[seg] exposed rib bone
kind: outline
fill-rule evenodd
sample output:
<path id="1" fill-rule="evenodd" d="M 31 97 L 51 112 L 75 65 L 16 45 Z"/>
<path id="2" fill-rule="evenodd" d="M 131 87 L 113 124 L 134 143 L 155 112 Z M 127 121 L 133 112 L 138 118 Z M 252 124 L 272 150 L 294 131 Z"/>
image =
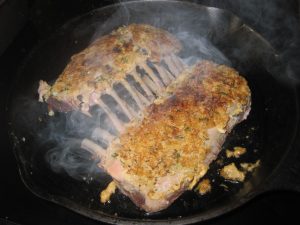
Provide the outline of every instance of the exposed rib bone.
<path id="1" fill-rule="evenodd" d="M 155 98 L 153 94 L 149 88 L 138 74 L 135 70 L 134 71 L 130 73 L 133 77 L 140 85 L 147 95 L 147 98 L 151 101 L 155 100 L 153 99 Z"/>
<path id="2" fill-rule="evenodd" d="M 88 103 L 83 103 L 81 106 L 80 110 L 81 112 L 89 117 L 93 117 L 92 116 L 89 112 L 90 107 Z"/>
<path id="3" fill-rule="evenodd" d="M 148 75 L 154 82 L 157 86 L 157 89 L 162 90 L 160 89 L 164 88 L 164 85 L 163 84 L 159 79 L 154 73 L 151 69 L 151 68 L 148 67 L 147 63 L 143 63 L 139 65 L 139 67 L 145 70 L 145 71 Z"/>
<path id="4" fill-rule="evenodd" d="M 123 81 L 120 81 L 120 82 L 126 89 L 130 94 L 131 96 L 134 100 L 138 106 L 140 110 L 144 108 L 143 102 L 141 100 L 138 96 L 138 95 L 135 90 L 136 89 L 132 88 L 130 84 L 125 81 L 121 80 Z"/>
<path id="5" fill-rule="evenodd" d="M 172 79 L 173 81 L 173 76 L 166 70 L 162 67 L 158 65 L 153 64 L 156 69 L 160 75 L 163 81 L 166 85 L 166 86 L 171 83 Z"/>
<path id="6" fill-rule="evenodd" d="M 89 112 L 85 110 L 81 110 L 82 113 L 89 117 L 93 117 L 92 116 Z"/>
<path id="7" fill-rule="evenodd" d="M 122 133 L 124 130 L 125 129 L 124 126 L 120 120 L 112 111 L 102 100 L 101 97 L 97 100 L 97 103 L 103 110 L 107 115 L 119 133 Z"/>
<path id="8" fill-rule="evenodd" d="M 174 64 L 169 56 L 165 57 L 164 56 L 164 60 L 170 70 L 172 74 L 176 77 L 178 76 L 180 72 L 179 71 Z"/>
<path id="9" fill-rule="evenodd" d="M 92 154 L 96 156 L 101 159 L 102 157 L 103 159 L 106 155 L 106 150 L 105 150 L 100 146 L 98 145 L 94 142 L 88 139 L 83 139 L 83 141 L 81 143 L 81 148 L 82 148 L 88 151 Z"/>
<path id="10" fill-rule="evenodd" d="M 110 89 L 112 90 L 107 90 L 106 93 L 114 98 L 115 100 L 121 108 L 122 110 L 129 119 L 132 120 L 134 117 L 130 111 L 130 109 L 126 102 L 121 99 L 118 95 L 114 89 Z"/>
<path id="11" fill-rule="evenodd" d="M 179 57 L 175 55 L 173 55 L 173 57 L 176 63 L 178 63 L 183 69 L 187 67 L 187 66 L 180 57 Z"/>
<path id="12" fill-rule="evenodd" d="M 177 67 L 178 68 L 180 72 L 182 72 L 186 66 L 180 58 L 180 57 L 177 56 L 173 54 L 170 55 L 171 59 Z"/>
<path id="13" fill-rule="evenodd" d="M 100 138 L 109 143 L 116 137 L 107 131 L 99 127 L 97 127 L 97 129 L 96 127 L 92 133 L 91 138 L 97 140 Z"/>
<path id="14" fill-rule="evenodd" d="M 158 95 L 159 91 L 159 90 L 153 81 L 147 76 L 143 76 L 142 78 L 147 86 L 148 86 L 151 91 L 157 95 Z"/>
<path id="15" fill-rule="evenodd" d="M 146 106 L 150 105 L 151 101 L 144 96 L 143 94 L 138 91 L 136 87 L 132 87 L 140 100 L 144 103 L 142 104 Z"/>

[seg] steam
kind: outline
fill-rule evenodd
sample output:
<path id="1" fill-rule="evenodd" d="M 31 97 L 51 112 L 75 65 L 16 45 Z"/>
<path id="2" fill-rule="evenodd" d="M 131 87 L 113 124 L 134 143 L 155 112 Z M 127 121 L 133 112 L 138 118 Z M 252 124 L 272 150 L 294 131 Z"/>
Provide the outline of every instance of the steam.
<path id="1" fill-rule="evenodd" d="M 95 129 L 100 127 L 113 133 L 114 132 L 105 114 L 100 110 L 91 118 L 77 111 L 74 111 L 66 113 L 57 113 L 47 121 L 47 126 L 41 131 L 39 139 L 46 140 L 46 145 L 52 144 L 54 147 L 47 151 L 45 158 L 54 172 L 65 172 L 70 176 L 78 180 L 83 180 L 87 182 L 103 172 L 103 170 L 98 167 L 98 163 L 102 160 L 81 148 L 81 143 L 84 138 L 93 139 L 93 133 Z M 93 140 L 101 146 L 106 147 L 106 143 L 98 139 Z"/>
<path id="2" fill-rule="evenodd" d="M 230 66 L 231 66 L 231 63 L 229 59 L 215 46 L 206 38 L 202 37 L 198 37 L 198 38 L 192 35 L 188 32 L 187 31 L 183 31 L 178 33 L 177 32 L 176 36 L 183 44 L 184 42 L 184 49 L 182 54 L 184 57 L 184 62 L 188 65 L 194 65 L 197 61 L 202 60 L 210 60 L 215 62 L 219 64 L 224 64 Z"/>
<path id="3" fill-rule="evenodd" d="M 112 30 L 124 25 L 128 25 L 132 23 L 141 23 L 149 24 L 155 27 L 169 31 L 179 39 L 183 45 L 183 50 L 180 55 L 189 66 L 200 60 L 211 60 L 217 63 L 222 64 L 231 65 L 230 61 L 210 40 L 210 31 L 205 27 L 199 27 L 200 23 L 203 25 L 203 20 L 212 20 L 214 16 L 207 13 L 200 15 L 197 10 L 194 11 L 181 9 L 175 6 L 168 7 L 166 10 L 160 10 L 160 8 L 148 8 L 144 6 L 131 5 L 131 1 L 118 0 L 119 6 L 113 14 L 106 21 L 102 21 L 97 26 L 95 33 L 92 38 L 91 42 L 102 36 L 111 32 Z M 202 22 L 197 24 L 193 23 L 193 18 L 197 18 Z"/>
<path id="4" fill-rule="evenodd" d="M 66 172 L 70 176 L 76 179 L 80 180 L 84 180 L 88 181 L 93 179 L 95 171 L 102 172 L 97 166 L 98 160 L 93 160 L 89 153 L 80 149 L 80 140 L 76 139 L 68 138 L 62 138 L 57 146 L 53 148 L 46 153 L 45 157 L 47 161 L 50 165 L 52 170 L 57 173 Z"/>
<path id="5" fill-rule="evenodd" d="M 243 58 L 242 52 L 249 54 L 253 52 L 259 54 L 265 51 L 265 46 L 257 46 L 256 40 L 244 40 L 241 46 L 230 37 L 237 32 L 244 31 L 243 23 L 228 15 L 224 16 L 222 11 L 202 8 L 199 13 L 200 6 L 186 4 L 174 4 L 167 1 L 157 8 L 151 3 L 149 7 L 142 3 L 138 6 L 137 2 L 128 4 L 122 2 L 116 10 L 112 11 L 111 15 L 106 21 L 96 21 L 90 25 L 96 27 L 94 34 L 91 38 L 91 42 L 122 25 L 127 25 L 131 23 L 146 23 L 167 30 L 176 36 L 183 43 L 183 51 L 179 54 L 189 66 L 200 60 L 208 59 L 220 64 L 235 65 L 220 47 L 229 44 L 221 41 L 229 38 L 234 49 L 230 52 L 231 56 Z M 32 118 L 32 112 L 38 112 L 34 114 L 37 119 L 41 114 L 46 124 L 42 129 L 37 125 L 29 128 L 32 132 L 41 141 L 40 148 L 52 146 L 45 154 L 45 159 L 53 171 L 59 173 L 66 173 L 75 179 L 82 180 L 103 172 L 98 167 L 99 159 L 92 158 L 91 154 L 79 148 L 83 138 L 91 138 L 95 128 L 102 127 L 114 135 L 115 131 L 102 110 L 94 111 L 93 119 L 79 112 L 58 113 L 53 117 L 44 114 L 46 110 L 42 103 L 33 103 L 38 99 L 33 99 L 24 107 L 28 113 L 22 114 L 19 119 L 28 125 L 28 118 Z M 271 37 L 271 44 L 278 48 L 280 54 L 287 63 L 284 72 L 294 79 L 298 79 L 293 69 L 299 64 L 296 57 L 289 57 L 295 54 L 292 50 L 298 36 L 294 28 L 296 23 L 295 18 L 288 16 L 271 1 L 263 1 L 259 0 L 247 1 L 238 0 L 232 5 L 223 1 L 217 1 L 220 7 L 228 7 L 238 14 L 242 11 L 245 21 L 250 21 L 250 25 L 264 24 L 257 27 L 264 37 Z M 287 31 L 281 31 L 280 27 L 285 27 Z M 253 32 L 247 28 L 245 32 Z M 106 145 L 100 141 L 99 145 Z M 267 47 L 266 54 L 270 53 Z M 26 102 L 23 98 L 20 102 Z M 34 130 L 39 130 L 38 134 Z"/>
<path id="6" fill-rule="evenodd" d="M 299 64 L 300 56 L 299 10 L 299 2 L 295 1 L 288 1 L 274 0 L 270 1 L 252 0 L 245 1 L 241 0 L 236 0 L 234 1 L 210 1 L 206 4 L 213 6 L 229 10 L 240 17 L 245 23 L 251 27 L 255 28 L 255 31 L 270 42 L 271 46 L 276 49 L 276 53 L 283 62 L 280 73 L 284 73 L 286 77 L 283 77 L 282 81 L 293 85 L 300 82 L 300 68 Z M 270 64 L 269 67 L 274 67 L 274 64 Z M 246 47 L 252 47 L 249 43 Z"/>
<path id="7" fill-rule="evenodd" d="M 96 127 L 100 127 L 107 129 L 109 125 L 107 118 L 102 111 L 97 111 L 93 119 L 77 111 L 65 113 L 57 113 L 53 116 L 49 116 L 46 104 L 38 102 L 36 98 L 32 99 L 25 97 L 20 97 L 13 102 L 12 111 L 12 117 L 13 131 L 11 135 L 14 139 L 14 144 L 17 149 L 20 145 L 24 146 L 18 150 L 19 158 L 22 164 L 27 165 L 29 164 L 39 170 L 45 170 L 47 167 L 56 173 L 64 173 L 77 180 L 88 182 L 92 181 L 96 177 L 101 177 L 105 173 L 96 165 L 101 161 L 88 152 L 81 149 L 81 143 L 83 138 L 91 137 L 92 133 Z M 36 84 L 31 92 L 36 92 Z M 27 150 L 26 147 L 27 144 L 31 145 Z"/>

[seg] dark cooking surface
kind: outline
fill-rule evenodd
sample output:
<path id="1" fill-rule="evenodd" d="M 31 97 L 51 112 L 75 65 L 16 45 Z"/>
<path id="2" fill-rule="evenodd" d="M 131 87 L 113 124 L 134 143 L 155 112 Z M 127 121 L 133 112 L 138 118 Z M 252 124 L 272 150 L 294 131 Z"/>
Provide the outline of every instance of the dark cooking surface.
<path id="1" fill-rule="evenodd" d="M 0 218 L 8 217 L 8 219 L 17 222 L 27 224 L 75 224 L 98 224 L 53 204 L 41 200 L 31 194 L 20 181 L 17 173 L 15 161 L 11 152 L 5 151 L 1 157 L 1 176 L 2 180 L 1 191 L 1 207 L 5 208 L 1 211 Z M 19 37 L 25 37 L 27 38 L 15 42 L 5 58 L 0 61 L 11 67 L 11 73 L 18 63 L 18 59 L 17 54 L 21 57 L 26 54 L 28 48 L 35 43 L 37 39 L 45 37 L 49 31 L 66 19 L 75 15 L 81 14 L 91 8 L 97 6 L 96 1 L 90 1 L 91 5 L 76 0 L 68 13 L 63 13 L 59 10 L 65 11 L 61 8 L 57 11 L 59 3 L 54 2 L 47 7 L 47 3 L 33 4 L 33 7 L 39 6 L 36 8 L 31 8 L 34 21 L 27 25 Z M 263 222 L 268 222 L 271 220 L 277 221 L 282 221 L 289 217 L 297 216 L 293 213 L 296 211 L 290 202 L 299 202 L 300 196 L 296 194 L 279 192 L 273 195 L 269 194 L 263 197 L 260 197 L 238 210 L 207 223 L 224 224 L 228 224 L 238 220 L 243 220 L 244 224 L 248 223 L 252 225 L 258 218 Z M 40 16 L 41 22 L 39 19 L 39 15 L 42 15 L 44 10 L 54 11 L 59 16 L 54 16 L 53 11 L 50 16 Z M 4 95 L 5 91 L 5 83 L 1 81 L 1 94 Z M 78 9 L 76 3 L 86 5 Z M 1 149 L 10 149 L 5 144 Z M 8 80 L 10 76 L 0 78 Z M 51 24 L 48 26 L 43 26 L 43 24 Z M 2 190 L 4 183 L 4 192 Z M 4 132 L 3 128 L 0 132 Z"/>

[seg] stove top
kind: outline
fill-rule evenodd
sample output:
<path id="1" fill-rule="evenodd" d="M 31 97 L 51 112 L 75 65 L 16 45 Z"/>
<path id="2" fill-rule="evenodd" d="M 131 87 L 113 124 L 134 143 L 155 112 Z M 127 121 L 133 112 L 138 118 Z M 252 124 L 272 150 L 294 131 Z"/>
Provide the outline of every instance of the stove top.
<path id="1" fill-rule="evenodd" d="M 71 1 L 51 0 L 7 0 L 5 1 L 0 1 L 0 42 L 5 43 L 1 45 L 3 52 L 0 58 L 0 72 L 1 76 L 0 81 L 0 105 L 4 106 L 12 76 L 20 63 L 33 47 L 48 36 L 69 19 L 77 16 L 96 8 L 110 4 L 117 1 L 104 0 L 100 1 L 94 0 L 75 0 Z M 81 216 L 55 204 L 42 200 L 31 193 L 24 185 L 19 176 L 17 166 L 7 138 L 7 131 L 2 124 L 0 132 L 2 142 L 0 162 L 1 185 L 0 186 L 0 224 L 39 225 L 37 224 L 51 225 L 55 224 L 66 225 L 94 225 L 102 223 Z M 250 224 L 259 223 L 291 224 L 294 219 L 298 218 L 298 210 L 294 205 L 300 202 L 300 193 L 277 191 L 259 196 L 245 205 L 230 213 L 209 221 L 202 224 L 232 224 L 237 223 Z M 241 13 L 248 4 L 263 1 L 243 1 L 244 5 L 239 1 L 195 1 L 203 4 L 232 10 L 235 14 L 239 15 L 247 22 L 263 33 L 266 38 L 272 38 L 272 30 L 264 30 L 265 25 L 260 24 L 261 21 L 253 20 L 249 11 Z M 299 6 L 297 1 L 287 5 L 284 0 L 278 1 L 278 7 L 297 18 Z M 15 12 L 14 16 L 9 16 L 6 23 L 15 26 L 15 30 L 8 33 L 7 28 L 3 34 L 3 16 L 4 7 L 9 10 L 9 13 Z M 5 107 L 0 107 L 1 123 L 5 125 Z M 279 41 L 273 39 L 271 42 L 281 48 Z M 5 40 L 5 34 L 9 34 L 9 40 Z M 21 2 L 21 6 L 16 2 Z M 4 77 L 3 74 L 9 74 Z"/>

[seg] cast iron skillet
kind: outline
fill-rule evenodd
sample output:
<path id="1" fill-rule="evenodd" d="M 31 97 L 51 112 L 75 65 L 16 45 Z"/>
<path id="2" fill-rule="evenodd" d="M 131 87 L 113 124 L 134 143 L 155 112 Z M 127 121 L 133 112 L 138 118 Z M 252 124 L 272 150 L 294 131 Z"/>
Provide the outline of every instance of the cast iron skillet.
<path id="1" fill-rule="evenodd" d="M 24 183 L 33 193 L 42 198 L 58 204 L 85 216 L 104 222 L 130 224 L 137 223 L 182 224 L 206 220 L 221 215 L 238 207 L 261 193 L 283 187 L 296 190 L 300 187 L 291 183 L 289 166 L 299 146 L 298 90 L 287 76 L 284 65 L 274 49 L 261 37 L 235 16 L 225 10 L 197 5 L 189 2 L 171 1 L 135 1 L 110 6 L 93 11 L 69 22 L 36 48 L 28 57 L 21 68 L 11 93 L 10 116 L 10 134 L 21 177 Z M 78 148 L 78 141 L 90 132 L 66 129 L 70 125 L 67 121 L 75 115 L 57 113 L 54 117 L 48 117 L 46 105 L 38 102 L 37 91 L 39 79 L 53 81 L 63 69 L 72 55 L 83 49 L 97 37 L 110 32 L 114 28 L 131 23 L 147 23 L 167 30 L 176 35 L 185 42 L 185 51 L 180 54 L 186 58 L 191 55 L 221 63 L 229 64 L 235 68 L 248 80 L 252 93 L 252 108 L 249 118 L 237 126 L 228 137 L 224 149 L 239 145 L 246 147 L 248 152 L 236 162 L 253 162 L 259 158 L 262 164 L 253 174 L 249 175 L 243 184 L 236 184 L 225 181 L 218 176 L 219 164 L 214 162 L 206 176 L 212 180 L 214 190 L 209 194 L 202 196 L 193 191 L 186 192 L 167 209 L 154 214 L 148 214 L 138 209 L 129 199 L 118 192 L 111 198 L 111 203 L 104 205 L 99 203 L 98 194 L 110 181 L 110 177 L 97 170 L 96 162 Z M 54 151 L 61 157 L 61 148 L 67 149 L 64 159 L 69 167 L 64 169 L 58 162 L 55 168 L 47 163 L 47 154 Z M 226 164 L 233 161 L 225 158 L 223 150 L 219 158 Z M 74 116 L 79 121 L 85 121 L 87 118 Z M 186 42 L 187 33 L 190 38 Z M 57 140 L 64 144 L 58 145 Z"/>

